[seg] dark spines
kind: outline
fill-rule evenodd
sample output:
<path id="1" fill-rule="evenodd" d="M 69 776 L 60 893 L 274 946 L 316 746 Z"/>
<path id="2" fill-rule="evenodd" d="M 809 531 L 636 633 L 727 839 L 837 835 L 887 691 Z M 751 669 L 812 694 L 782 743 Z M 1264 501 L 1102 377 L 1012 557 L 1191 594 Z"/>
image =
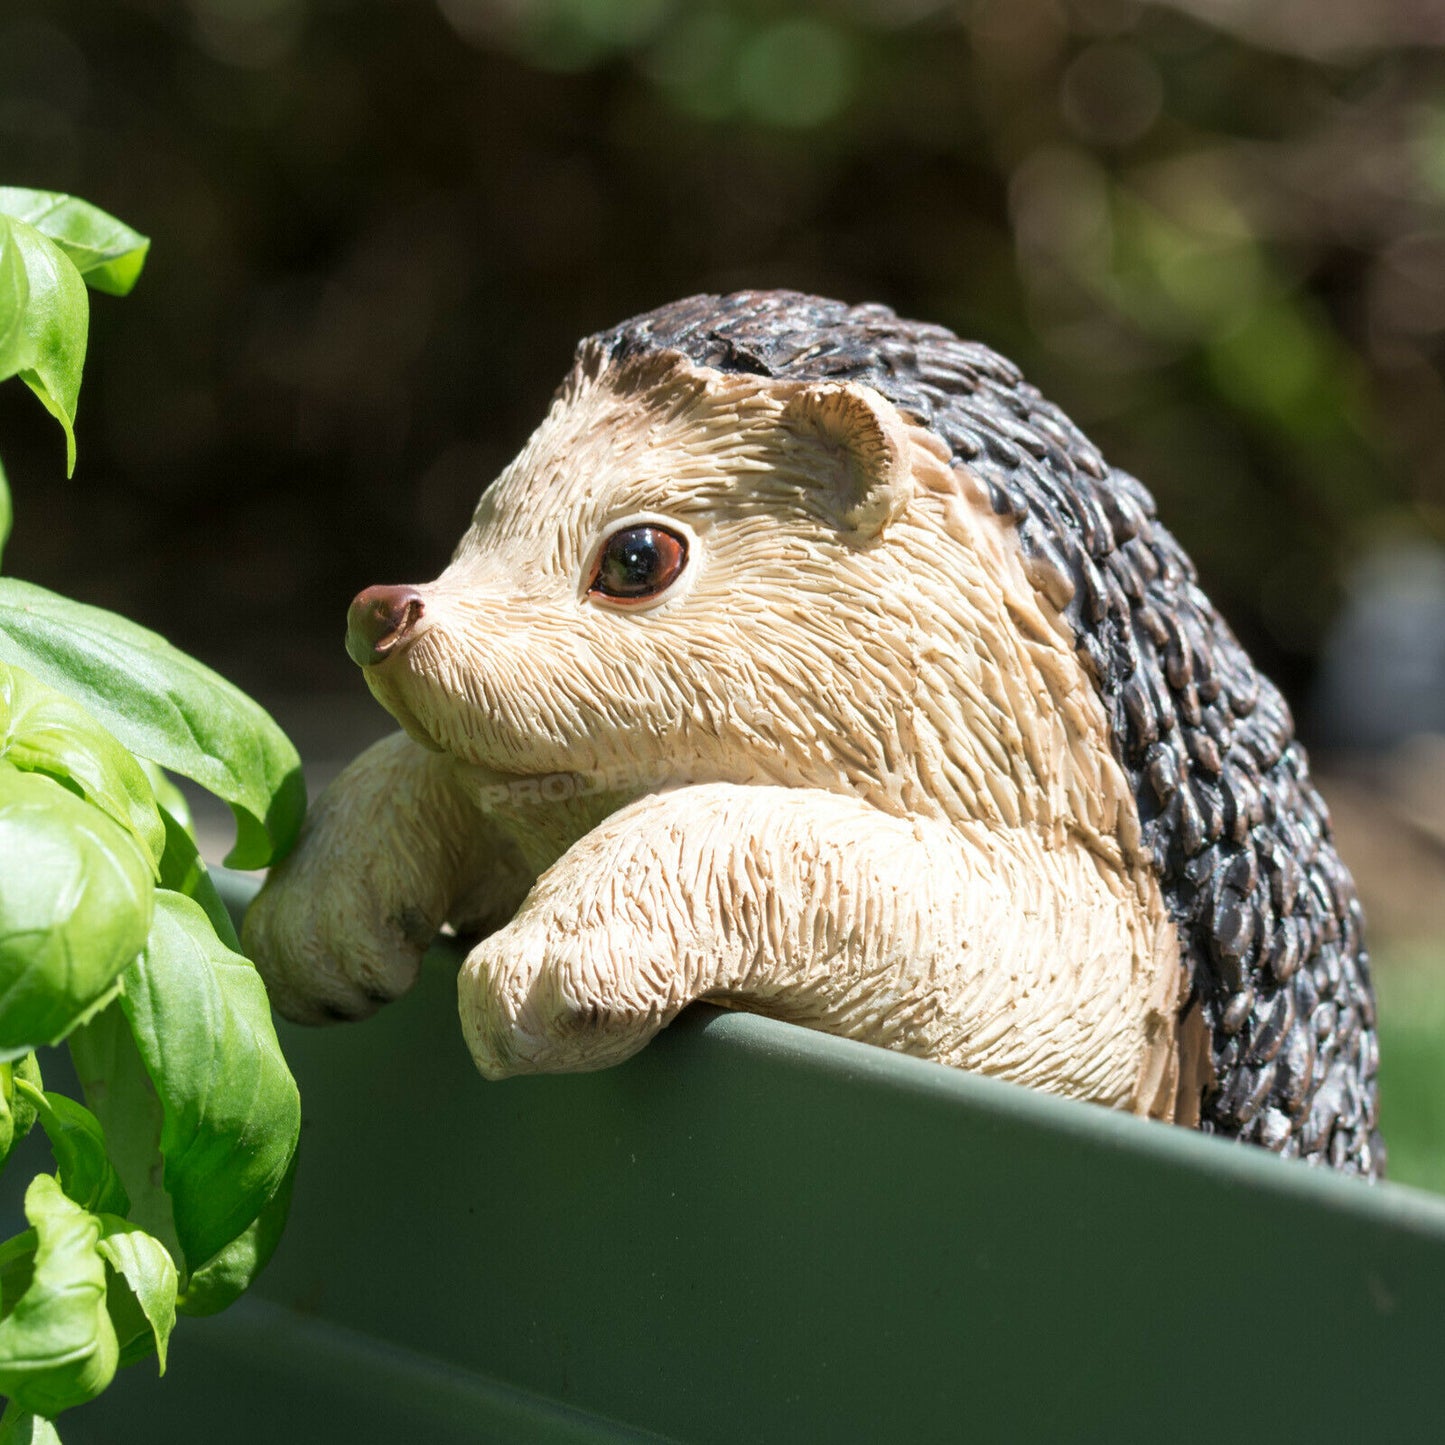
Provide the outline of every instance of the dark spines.
<path id="1" fill-rule="evenodd" d="M 1287 706 L 1274 686 L 1263 679 L 1200 589 L 1192 563 L 1156 517 L 1152 496 L 1134 477 L 1108 467 L 1096 448 L 1005 359 L 940 327 L 901 320 L 883 305 L 855 306 L 787 291 L 691 297 L 624 323 L 594 340 L 614 360 L 659 351 L 679 351 L 695 364 L 758 376 L 866 383 L 933 430 L 982 483 L 996 513 L 1014 520 L 1026 554 L 1046 568 L 1107 710 L 1116 754 L 1132 780 L 1147 849 L 1180 932 L 1184 961 L 1213 1039 L 1214 1086 L 1203 1101 L 1201 1128 L 1347 1171 L 1375 1177 L 1384 1165 L 1378 1133 L 1373 999 L 1353 883 L 1333 847 L 1326 809 L 1312 785 Z"/>

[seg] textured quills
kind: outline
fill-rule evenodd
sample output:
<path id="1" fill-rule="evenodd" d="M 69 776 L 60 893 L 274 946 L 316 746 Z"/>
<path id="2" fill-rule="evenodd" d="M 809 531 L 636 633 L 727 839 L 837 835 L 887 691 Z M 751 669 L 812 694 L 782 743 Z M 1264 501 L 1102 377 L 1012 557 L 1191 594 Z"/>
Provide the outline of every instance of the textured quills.
<path id="1" fill-rule="evenodd" d="M 1373 1004 L 1359 908 L 1284 705 L 1213 610 L 1144 487 L 1105 460 L 1006 360 L 941 328 L 791 292 L 692 297 L 587 340 L 535 436 L 483 497 L 450 566 L 432 584 L 364 592 L 353 608 L 347 647 L 404 731 L 355 761 L 321 799 L 298 850 L 269 880 L 247 919 L 247 941 L 284 1012 L 311 1020 L 359 1015 L 406 990 L 429 938 L 444 921 L 479 937 L 458 980 L 462 1031 L 483 1074 L 597 1068 L 625 1058 L 698 997 L 764 1012 L 1066 1095 L 1190 1125 L 1367 1176 L 1380 1173 Z"/>

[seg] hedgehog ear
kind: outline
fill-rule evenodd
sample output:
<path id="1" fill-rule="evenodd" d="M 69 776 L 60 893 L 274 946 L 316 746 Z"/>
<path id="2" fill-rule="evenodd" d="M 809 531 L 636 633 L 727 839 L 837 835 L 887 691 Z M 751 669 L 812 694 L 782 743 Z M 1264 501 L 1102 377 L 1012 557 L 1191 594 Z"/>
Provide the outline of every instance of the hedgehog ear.
<path id="1" fill-rule="evenodd" d="M 902 512 L 907 499 L 911 469 L 908 463 L 906 434 L 896 409 L 876 391 L 854 383 L 807 384 L 787 400 L 782 415 L 783 425 L 793 436 L 820 449 L 825 455 L 832 492 L 832 508 L 840 529 L 861 542 L 875 536 Z"/>

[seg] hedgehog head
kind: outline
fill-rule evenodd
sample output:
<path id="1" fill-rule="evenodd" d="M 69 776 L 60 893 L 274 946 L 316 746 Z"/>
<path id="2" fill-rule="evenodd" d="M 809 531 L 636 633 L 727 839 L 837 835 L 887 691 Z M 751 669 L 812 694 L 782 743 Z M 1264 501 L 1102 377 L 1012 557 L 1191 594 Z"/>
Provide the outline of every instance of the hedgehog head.
<path id="1" fill-rule="evenodd" d="M 860 791 L 885 808 L 1084 832 L 1115 861 L 1137 854 L 1138 835 L 1101 709 L 1078 706 L 1087 684 L 1055 605 L 1027 580 L 1025 561 L 979 487 L 953 467 L 933 433 L 860 381 L 772 378 L 702 366 L 673 350 L 621 354 L 587 343 L 539 429 L 483 497 L 450 565 L 433 583 L 367 590 L 352 608 L 350 644 L 374 693 L 416 740 L 493 774 L 588 790 L 595 800 L 578 827 L 627 797 L 689 781 L 754 781 Z M 949 767 L 948 751 L 967 756 L 965 767 Z"/>

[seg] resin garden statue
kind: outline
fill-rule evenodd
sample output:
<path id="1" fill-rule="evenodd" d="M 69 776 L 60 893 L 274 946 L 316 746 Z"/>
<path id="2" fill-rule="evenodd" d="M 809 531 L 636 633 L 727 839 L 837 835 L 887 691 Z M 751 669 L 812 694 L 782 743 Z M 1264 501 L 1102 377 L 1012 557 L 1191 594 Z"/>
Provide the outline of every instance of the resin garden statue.
<path id="1" fill-rule="evenodd" d="M 1117 470 L 1004 359 L 937 326 L 789 292 L 687 298 L 584 341 L 541 427 L 482 498 L 451 563 L 433 583 L 368 588 L 351 606 L 347 648 L 402 731 L 361 754 L 325 793 L 250 912 L 244 936 L 281 1012 L 300 1021 L 357 1018 L 405 992 L 444 922 L 471 942 L 459 979 L 460 1024 L 484 1076 L 600 1068 L 628 1058 L 695 999 L 748 1009 L 1067 1096 L 1225 1135 L 1363 1175 L 1379 1174 L 1374 1013 L 1358 903 L 1279 692 L 1252 667 L 1137 480 Z"/>

